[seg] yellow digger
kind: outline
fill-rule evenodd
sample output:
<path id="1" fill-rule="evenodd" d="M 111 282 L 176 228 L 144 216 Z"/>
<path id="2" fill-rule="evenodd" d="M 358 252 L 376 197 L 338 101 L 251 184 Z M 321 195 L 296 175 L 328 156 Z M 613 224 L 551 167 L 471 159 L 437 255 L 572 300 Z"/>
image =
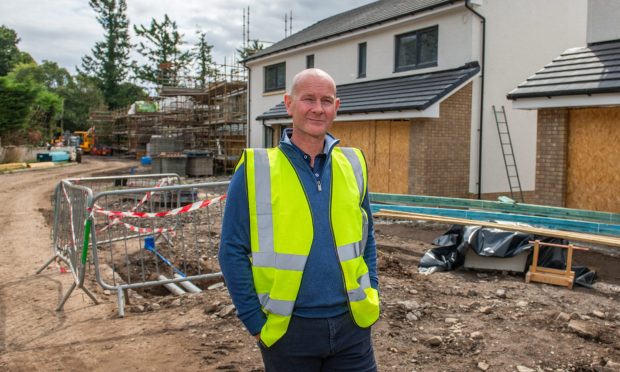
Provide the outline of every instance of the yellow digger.
<path id="1" fill-rule="evenodd" d="M 80 148 L 82 149 L 83 153 L 87 154 L 91 152 L 95 143 L 95 128 L 91 127 L 86 131 L 76 131 L 72 134 L 80 138 Z"/>

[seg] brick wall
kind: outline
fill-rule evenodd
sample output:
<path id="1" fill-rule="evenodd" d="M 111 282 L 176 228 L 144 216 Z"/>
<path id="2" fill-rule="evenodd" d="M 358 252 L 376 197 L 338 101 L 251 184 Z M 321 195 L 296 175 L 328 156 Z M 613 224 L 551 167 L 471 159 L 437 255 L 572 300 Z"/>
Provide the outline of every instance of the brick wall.
<path id="1" fill-rule="evenodd" d="M 459 197 L 468 197 L 469 177 L 472 83 L 465 86 L 440 104 L 440 118 L 434 119 L 429 118 L 419 119 L 413 119 L 410 132 L 409 193 L 434 196 Z"/>
<path id="2" fill-rule="evenodd" d="M 535 203 L 545 205 L 565 207 L 566 197 L 567 159 L 568 143 L 568 134 L 569 113 L 567 109 L 538 109 L 537 130 L 536 180 L 535 190 L 536 194 Z"/>

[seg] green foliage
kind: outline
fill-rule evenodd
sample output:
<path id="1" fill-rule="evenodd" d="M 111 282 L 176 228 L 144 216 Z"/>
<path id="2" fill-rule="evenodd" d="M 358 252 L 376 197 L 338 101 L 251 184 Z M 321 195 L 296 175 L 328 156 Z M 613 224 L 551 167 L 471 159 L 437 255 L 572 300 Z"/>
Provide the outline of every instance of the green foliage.
<path id="1" fill-rule="evenodd" d="M 82 68 L 79 72 L 94 78 L 98 86 L 102 91 L 106 101 L 110 108 L 117 108 L 119 86 L 127 77 L 130 70 L 130 61 L 129 56 L 131 45 L 129 39 L 129 22 L 126 14 L 127 8 L 125 0 L 90 0 L 89 5 L 98 14 L 97 20 L 104 29 L 104 41 L 96 42 L 91 51 L 92 55 L 82 57 Z"/>
<path id="2" fill-rule="evenodd" d="M 244 48 L 240 48 L 236 49 L 236 50 L 239 55 L 239 62 L 241 62 L 259 51 L 264 49 L 264 45 L 260 42 L 257 40 L 252 40 L 250 44 Z"/>
<path id="3" fill-rule="evenodd" d="M 181 52 L 181 47 L 184 43 L 182 34 L 178 32 L 177 26 L 176 22 L 170 20 L 166 13 L 162 22 L 159 22 L 153 18 L 148 28 L 143 25 L 139 27 L 134 26 L 134 30 L 137 36 L 146 40 L 138 42 L 137 50 L 142 56 L 146 58 L 147 62 L 141 66 L 136 64 L 135 71 L 138 78 L 144 81 L 164 85 L 177 85 L 181 74 L 186 70 L 191 58 L 191 54 L 189 51 Z"/>
<path id="4" fill-rule="evenodd" d="M 70 76 L 66 70 L 58 67 L 56 63 L 49 63 L 39 66 L 33 64 L 17 65 L 6 77 L 9 82 L 15 86 L 29 87 L 31 91 L 35 92 L 35 98 L 30 104 L 27 120 L 22 129 L 32 129 L 36 130 L 41 129 L 47 133 L 55 126 L 61 116 L 63 108 L 63 98 L 56 92 L 64 86 L 68 84 L 72 81 Z"/>
<path id="5" fill-rule="evenodd" d="M 88 128 L 89 115 L 91 111 L 104 110 L 106 106 L 103 95 L 93 78 L 78 75 L 70 86 L 64 89 L 59 92 L 64 99 L 64 111 L 62 119 L 62 125 L 65 130 L 73 131 L 78 130 L 84 130 Z"/>
<path id="6" fill-rule="evenodd" d="M 35 63 L 21 64 L 16 66 L 10 74 L 16 81 L 20 81 L 31 80 L 44 86 L 49 89 L 54 90 L 61 89 L 70 85 L 73 84 L 73 79 L 69 72 L 64 68 L 61 67 L 55 62 L 44 60 L 40 66 Z"/>
<path id="7" fill-rule="evenodd" d="M 8 75 L 13 81 L 24 83 L 30 82 L 39 86 L 39 92 L 33 104 L 30 120 L 30 125 L 36 127 L 43 127 L 47 131 L 56 126 L 61 126 L 70 131 L 86 128 L 90 110 L 100 110 L 105 108 L 103 96 L 97 85 L 95 79 L 84 76 L 72 77 L 66 69 L 59 67 L 57 63 L 44 60 L 41 65 L 30 64 L 19 65 Z"/>
<path id="8" fill-rule="evenodd" d="M 11 69 L 18 63 L 22 61 L 25 56 L 22 55 L 17 46 L 20 40 L 15 31 L 2 25 L 0 28 L 0 76 L 4 76 L 8 74 Z"/>
<path id="9" fill-rule="evenodd" d="M 198 38 L 199 36 L 198 42 L 192 51 L 192 56 L 197 66 L 197 74 L 198 72 L 197 80 L 200 88 L 205 88 L 208 78 L 216 78 L 217 70 L 214 65 L 211 53 L 213 46 L 208 44 L 206 38 L 206 32 L 197 32 Z"/>
<path id="10" fill-rule="evenodd" d="M 114 107 L 125 107 L 130 105 L 136 101 L 148 99 L 148 94 L 140 87 L 134 84 L 127 82 L 120 85 L 117 90 L 115 94 L 111 97 L 112 101 L 111 102 Z"/>
<path id="11" fill-rule="evenodd" d="M 8 77 L 0 77 L 0 136 L 4 136 L 12 134 L 13 132 L 22 130 L 26 128 L 29 122 L 29 117 L 33 106 L 41 89 L 42 88 L 32 81 L 17 82 Z"/>

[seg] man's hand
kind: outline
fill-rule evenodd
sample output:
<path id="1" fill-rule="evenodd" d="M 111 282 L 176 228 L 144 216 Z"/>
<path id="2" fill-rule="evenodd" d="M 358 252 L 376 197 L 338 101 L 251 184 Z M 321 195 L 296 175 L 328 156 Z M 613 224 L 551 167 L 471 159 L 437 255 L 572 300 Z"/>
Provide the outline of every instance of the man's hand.
<path id="1" fill-rule="evenodd" d="M 260 333 L 254 336 L 258 342 L 259 340 L 260 342 Z"/>

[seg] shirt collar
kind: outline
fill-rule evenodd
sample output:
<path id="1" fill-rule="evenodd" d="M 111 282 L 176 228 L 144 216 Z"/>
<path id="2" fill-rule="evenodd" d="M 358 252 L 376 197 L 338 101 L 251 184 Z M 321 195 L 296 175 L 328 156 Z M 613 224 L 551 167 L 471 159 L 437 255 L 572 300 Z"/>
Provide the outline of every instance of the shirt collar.
<path id="1" fill-rule="evenodd" d="M 324 143 L 323 154 L 328 154 L 332 149 L 334 147 L 339 143 L 339 140 L 329 133 L 326 133 L 325 139 Z M 293 132 L 293 128 L 285 128 L 282 135 L 281 140 L 281 144 L 286 144 L 292 146 L 300 151 L 301 151 L 290 139 Z"/>

